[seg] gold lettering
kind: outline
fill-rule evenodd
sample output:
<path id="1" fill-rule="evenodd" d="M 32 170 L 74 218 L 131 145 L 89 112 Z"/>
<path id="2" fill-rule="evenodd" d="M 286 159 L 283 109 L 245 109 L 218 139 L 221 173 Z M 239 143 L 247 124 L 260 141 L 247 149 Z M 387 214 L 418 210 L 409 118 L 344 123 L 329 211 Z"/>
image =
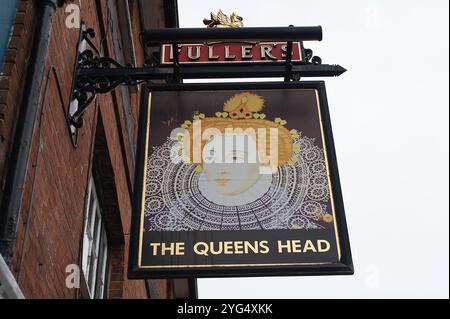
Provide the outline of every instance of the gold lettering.
<path id="1" fill-rule="evenodd" d="M 213 255 L 219 255 L 223 253 L 223 242 L 219 242 L 216 246 L 212 241 L 209 246 L 210 246 L 210 253 Z M 217 246 L 219 247 L 214 247 Z"/>
<path id="2" fill-rule="evenodd" d="M 329 251 L 331 246 L 330 243 L 326 240 L 318 240 L 317 243 L 318 247 L 318 251 L 321 252 L 327 252 Z"/>
<path id="3" fill-rule="evenodd" d="M 242 254 L 244 253 L 243 248 L 243 242 L 241 241 L 237 241 L 235 242 L 234 243 L 234 253 L 237 254 Z"/>
<path id="4" fill-rule="evenodd" d="M 158 243 L 150 243 L 150 245 L 153 249 L 152 248 L 152 253 L 154 256 L 158 254 L 158 247 L 162 244 Z"/>
<path id="5" fill-rule="evenodd" d="M 162 243 L 161 246 L 161 254 L 164 255 L 165 255 L 167 251 L 170 255 L 174 255 L 175 250 L 175 246 L 174 243 L 170 243 L 168 246 L 166 243 Z"/>
<path id="6" fill-rule="evenodd" d="M 311 240 L 307 240 L 304 246 L 303 252 L 306 252 L 310 250 L 314 252 L 317 252 L 316 247 L 315 249 L 314 245 Z"/>
<path id="7" fill-rule="evenodd" d="M 233 248 L 233 242 L 231 241 L 227 241 L 223 243 L 224 249 L 223 247 L 224 254 L 232 254 L 234 253 Z"/>
<path id="8" fill-rule="evenodd" d="M 177 242 L 175 246 L 176 247 L 175 254 L 178 255 L 182 255 L 186 254 L 184 252 L 185 245 L 184 247 L 185 243 L 183 242 Z"/>
<path id="9" fill-rule="evenodd" d="M 159 254 L 164 255 L 168 254 L 171 255 L 184 255 L 184 247 L 185 243 L 183 242 L 175 242 L 177 243 L 172 243 L 168 244 L 164 243 L 150 243 L 150 245 L 152 249 L 152 255 L 155 255 L 154 256 Z"/>
<path id="10" fill-rule="evenodd" d="M 301 241 L 299 240 L 292 240 L 292 252 L 296 253 L 300 253 L 302 252 L 301 247 Z"/>
<path id="11" fill-rule="evenodd" d="M 245 254 L 249 254 L 248 253 L 250 249 L 253 253 L 258 253 L 258 242 L 256 241 L 254 242 L 254 246 L 249 242 L 247 240 L 244 244 L 244 248 Z"/>
<path id="12" fill-rule="evenodd" d="M 264 240 L 260 242 L 260 253 L 265 254 L 267 254 L 269 252 L 268 241 Z"/>
<path id="13" fill-rule="evenodd" d="M 194 246 L 193 248 L 195 253 L 199 255 L 208 256 L 208 244 L 204 242 L 197 242 Z"/>
<path id="14" fill-rule="evenodd" d="M 286 245 L 285 243 L 284 245 L 280 239 L 278 242 L 278 251 L 279 253 L 283 253 L 283 249 L 286 249 L 288 253 L 291 253 L 291 243 L 290 241 L 286 241 Z"/>

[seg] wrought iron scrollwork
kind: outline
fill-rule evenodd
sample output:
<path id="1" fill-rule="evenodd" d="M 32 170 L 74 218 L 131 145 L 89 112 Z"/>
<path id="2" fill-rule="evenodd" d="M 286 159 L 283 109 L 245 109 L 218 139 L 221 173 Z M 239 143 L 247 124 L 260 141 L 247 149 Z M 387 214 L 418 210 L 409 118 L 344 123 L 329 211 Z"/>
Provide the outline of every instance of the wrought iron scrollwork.
<path id="1" fill-rule="evenodd" d="M 309 49 L 304 49 L 305 57 L 305 62 L 308 64 L 317 65 L 321 65 L 322 63 L 322 59 L 318 56 L 314 56 L 313 54 L 313 50 Z"/>
<path id="2" fill-rule="evenodd" d="M 87 108 L 96 98 L 97 94 L 102 94 L 110 92 L 122 85 L 133 86 L 154 80 L 163 80 L 169 83 L 179 83 L 184 79 L 215 78 L 269 77 L 277 77 L 284 76 L 285 81 L 299 81 L 301 77 L 338 76 L 346 71 L 342 66 L 322 64 L 321 58 L 314 55 L 312 49 L 304 49 L 304 58 L 302 62 L 292 62 L 292 44 L 295 39 L 287 41 L 288 48 L 284 65 L 277 63 L 272 64 L 267 63 L 262 66 L 256 63 L 228 65 L 215 63 L 191 65 L 180 64 L 177 47 L 186 41 L 186 35 L 185 30 L 175 30 L 145 31 L 147 38 L 153 35 L 157 41 L 147 43 L 150 50 L 142 67 L 136 67 L 129 65 L 123 65 L 111 57 L 104 57 L 92 41 L 96 32 L 92 29 L 81 29 L 71 97 L 71 102 L 76 101 L 77 107 L 71 107 L 68 116 L 68 121 L 71 126 L 79 129 L 83 124 L 83 116 Z M 207 34 L 194 35 L 199 31 L 193 31 L 189 29 L 199 43 L 207 43 L 211 44 L 223 40 L 222 28 L 211 28 Z M 162 65 L 160 47 L 161 43 L 170 43 L 173 48 L 173 65 Z M 252 39 L 258 38 L 257 30 L 251 30 L 246 32 L 244 27 L 235 36 L 241 43 L 254 43 Z M 276 29 L 265 28 L 266 37 L 277 36 Z M 173 43 L 167 41 L 163 34 L 172 35 Z M 284 32 L 292 34 L 293 27 L 288 27 Z M 316 40 L 318 36 L 312 36 L 311 40 Z M 211 38 L 211 32 L 217 36 Z M 306 34 L 311 36 L 307 29 Z"/>
<path id="3" fill-rule="evenodd" d="M 77 81 L 77 88 L 82 91 L 92 91 L 96 93 L 107 93 L 113 90 L 121 84 L 130 85 L 136 84 L 131 79 L 125 76 L 117 78 L 110 78 L 103 76 L 89 76 L 78 74 Z M 80 69 L 86 69 L 107 70 L 116 68 L 119 69 L 123 69 L 127 68 L 113 59 L 106 57 L 100 57 L 94 56 L 92 50 L 87 50 L 82 53 L 82 58 L 80 61 Z"/>
<path id="4" fill-rule="evenodd" d="M 121 85 L 132 86 L 140 84 L 140 82 L 127 75 L 127 72 L 117 72 L 115 76 L 108 76 L 102 75 L 102 70 L 128 70 L 132 66 L 125 66 L 110 57 L 101 57 L 99 51 L 90 39 L 95 37 L 95 33 L 92 29 L 88 29 L 83 32 L 81 40 L 86 42 L 89 47 L 82 52 L 78 54 L 78 59 L 75 76 L 75 86 L 72 95 L 72 101 L 76 100 L 78 104 L 77 110 L 69 118 L 70 124 L 77 128 L 83 127 L 83 115 L 88 106 L 96 99 L 96 95 L 110 92 Z M 86 76 L 86 70 L 90 70 L 95 71 Z"/>

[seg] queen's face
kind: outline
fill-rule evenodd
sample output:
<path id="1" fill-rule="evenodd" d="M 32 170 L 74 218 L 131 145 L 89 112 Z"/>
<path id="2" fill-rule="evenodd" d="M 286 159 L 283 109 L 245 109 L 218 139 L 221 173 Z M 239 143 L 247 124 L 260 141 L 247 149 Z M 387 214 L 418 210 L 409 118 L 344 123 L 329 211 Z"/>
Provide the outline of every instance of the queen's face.
<path id="1" fill-rule="evenodd" d="M 222 195 L 228 195 L 230 196 L 239 194 L 249 189 L 258 179 L 260 175 L 260 168 L 261 164 L 259 162 L 256 142 L 250 135 L 242 134 L 227 134 L 225 135 L 215 135 L 205 146 L 203 150 L 203 172 L 206 176 L 208 183 L 214 191 Z"/>

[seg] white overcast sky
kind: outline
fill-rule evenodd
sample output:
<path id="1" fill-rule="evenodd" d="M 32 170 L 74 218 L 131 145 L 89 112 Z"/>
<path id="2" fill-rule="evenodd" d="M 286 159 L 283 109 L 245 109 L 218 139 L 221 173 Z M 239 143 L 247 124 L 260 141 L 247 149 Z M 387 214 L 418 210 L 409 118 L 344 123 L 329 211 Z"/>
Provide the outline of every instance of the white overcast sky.
<path id="1" fill-rule="evenodd" d="M 449 49 L 449 4 L 448 0 L 412 1 L 351 0 L 277 1 L 241 0 L 179 0 L 180 27 L 204 27 L 201 20 L 221 8 L 225 13 L 238 12 L 244 19 L 245 26 L 322 26 L 324 34 L 323 42 L 307 42 L 305 46 L 311 48 L 325 63 L 341 65 L 349 70 L 339 78 L 326 79 L 327 91 L 355 269 L 355 276 L 313 277 L 290 277 L 211 279 L 199 279 L 199 298 L 386 298 L 449 297 Z"/>

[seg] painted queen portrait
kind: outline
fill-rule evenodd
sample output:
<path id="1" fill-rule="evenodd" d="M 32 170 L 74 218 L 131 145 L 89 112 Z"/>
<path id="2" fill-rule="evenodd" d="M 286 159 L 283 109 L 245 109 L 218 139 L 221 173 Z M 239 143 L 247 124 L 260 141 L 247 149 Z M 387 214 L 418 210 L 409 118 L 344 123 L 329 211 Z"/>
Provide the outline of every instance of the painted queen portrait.
<path id="1" fill-rule="evenodd" d="M 208 112 L 194 110 L 189 118 L 182 119 L 178 125 L 160 145 L 153 145 L 149 150 L 146 165 L 144 218 L 145 231 L 200 231 L 282 229 L 317 229 L 332 228 L 334 223 L 325 153 L 321 142 L 316 142 L 316 137 L 307 137 L 297 122 L 290 123 L 289 116 L 276 115 L 277 106 L 268 104 L 264 96 L 258 92 L 234 92 L 223 100 L 221 107 Z"/>

